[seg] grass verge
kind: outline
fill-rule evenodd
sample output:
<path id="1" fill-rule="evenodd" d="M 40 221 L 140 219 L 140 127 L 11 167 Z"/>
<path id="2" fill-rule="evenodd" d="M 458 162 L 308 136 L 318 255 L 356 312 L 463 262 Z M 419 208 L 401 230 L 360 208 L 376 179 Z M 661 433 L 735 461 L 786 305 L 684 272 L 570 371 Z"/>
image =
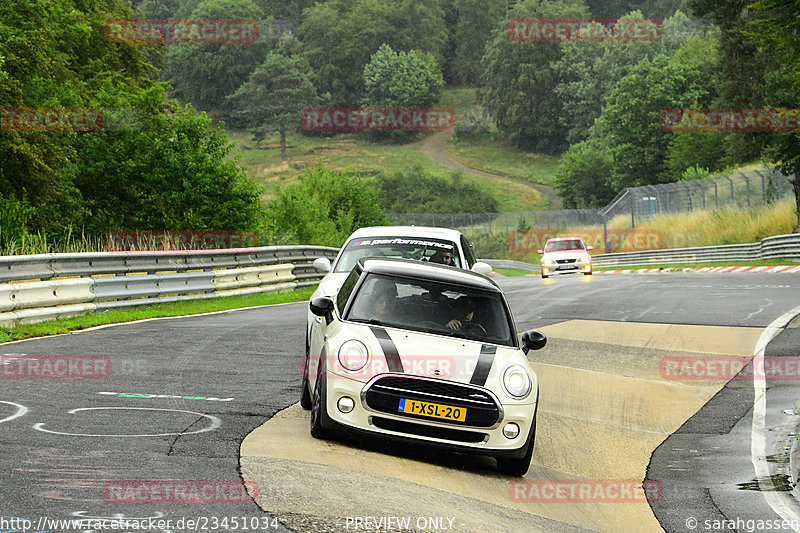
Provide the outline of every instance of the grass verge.
<path id="1" fill-rule="evenodd" d="M 8 328 L 0 328 L 0 342 L 5 342 L 66 333 L 101 325 L 119 323 L 152 318 L 192 315 L 248 307 L 270 305 L 308 300 L 316 287 L 309 287 L 292 292 L 273 294 L 258 294 L 224 297 L 201 300 L 145 305 L 131 309 L 119 309 L 101 313 L 93 313 L 85 315 Z"/>
<path id="2" fill-rule="evenodd" d="M 525 276 L 530 274 L 534 274 L 536 272 L 526 270 L 505 268 L 493 268 L 493 272 L 495 272 L 504 276 L 510 277 Z"/>

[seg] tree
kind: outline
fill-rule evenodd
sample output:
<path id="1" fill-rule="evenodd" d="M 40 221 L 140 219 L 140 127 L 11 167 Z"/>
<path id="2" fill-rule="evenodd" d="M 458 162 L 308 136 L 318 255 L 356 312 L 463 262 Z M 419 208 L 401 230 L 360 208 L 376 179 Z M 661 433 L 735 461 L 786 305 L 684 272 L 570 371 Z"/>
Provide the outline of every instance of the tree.
<path id="1" fill-rule="evenodd" d="M 474 86 L 478 84 L 481 72 L 480 62 L 492 32 L 503 19 L 505 12 L 505 4 L 503 0 L 454 0 L 455 8 L 457 12 L 457 21 L 452 39 L 454 43 L 454 53 L 451 68 L 455 82 L 463 85 Z"/>
<path id="2" fill-rule="evenodd" d="M 554 89 L 562 103 L 560 121 L 567 128 L 566 139 L 571 144 L 588 138 L 595 120 L 599 117 L 608 96 L 618 81 L 644 58 L 652 58 L 659 53 L 673 55 L 689 38 L 701 35 L 701 28 L 680 11 L 663 22 L 663 39 L 655 42 L 615 42 L 611 41 L 594 43 L 570 42 L 561 43 L 562 57 L 552 65 L 560 82 Z M 644 16 L 639 10 L 623 15 L 622 19 L 640 19 Z"/>
<path id="3" fill-rule="evenodd" d="M 439 101 L 444 85 L 442 74 L 434 58 L 430 55 L 425 56 L 414 51 L 396 53 L 389 45 L 383 44 L 373 56 L 364 68 L 363 75 L 365 89 L 362 104 L 369 106 L 426 107 L 435 105 Z"/>
<path id="4" fill-rule="evenodd" d="M 760 0 L 752 6 L 758 12 L 765 16 L 760 20 L 752 21 L 746 34 L 752 39 L 763 44 L 769 50 L 778 52 L 783 68 L 782 72 L 791 85 L 794 93 L 795 107 L 800 100 L 800 44 L 797 33 L 798 24 L 800 20 L 798 0 Z M 790 175 L 795 195 L 798 226 L 800 226 L 800 141 L 800 133 L 778 135 L 773 143 L 766 151 L 771 160 L 779 166 L 784 173 Z"/>
<path id="5" fill-rule="evenodd" d="M 415 0 L 330 0 L 305 10 L 300 30 L 303 53 L 315 74 L 315 85 L 321 93 L 330 93 L 334 105 L 358 105 L 363 96 L 363 68 L 382 44 L 387 44 L 397 51 L 415 50 L 432 54 L 441 64 L 447 40 L 447 30 L 444 23 L 444 13 L 434 0 L 419 1 Z"/>
<path id="6" fill-rule="evenodd" d="M 671 59 L 659 54 L 651 61 L 645 59 L 632 69 L 630 73 L 619 81 L 612 92 L 597 124 L 598 133 L 607 142 L 612 160 L 612 170 L 608 184 L 617 191 L 627 187 L 673 181 L 667 169 L 665 161 L 671 134 L 662 130 L 660 123 L 661 111 L 669 108 L 696 107 L 708 107 L 708 103 L 713 94 L 699 67 L 676 56 Z"/>
<path id="7" fill-rule="evenodd" d="M 249 75 L 263 60 L 268 49 L 267 36 L 261 35 L 258 41 L 250 43 L 239 42 L 219 43 L 185 43 L 168 45 L 163 78 L 172 82 L 177 95 L 199 107 L 209 109 L 221 107 L 225 97 L 231 94 L 248 79 Z M 264 12 L 251 0 L 204 0 L 191 12 L 190 19 L 260 19 Z"/>
<path id="8" fill-rule="evenodd" d="M 559 196 L 564 199 L 564 207 L 572 209 L 598 208 L 608 204 L 615 197 L 615 192 L 606 182 L 607 177 L 611 173 L 612 165 L 611 157 L 602 140 L 595 137 L 588 140 L 574 144 L 567 150 L 560 160 L 556 176 L 556 182 Z"/>
<path id="9" fill-rule="evenodd" d="M 301 243 L 340 247 L 354 230 L 364 226 L 385 225 L 387 220 L 380 206 L 376 184 L 373 180 L 348 172 L 338 172 L 330 170 L 320 165 L 307 170 L 300 180 L 279 190 L 275 198 L 268 203 L 267 228 L 281 243 Z"/>
<path id="10" fill-rule="evenodd" d="M 163 95 L 154 89 L 137 97 L 137 109 L 146 110 L 137 128 L 120 131 L 101 132 L 87 137 L 77 153 L 81 171 L 75 179 L 90 212 L 86 226 L 91 233 L 100 233 L 109 229 L 163 230 L 167 229 L 252 230 L 257 226 L 262 210 L 259 188 L 233 160 L 229 160 L 231 145 L 221 126 L 211 127 L 211 120 L 203 114 L 198 114 L 190 107 L 182 111 L 175 102 L 163 104 Z M 153 113 L 153 108 L 166 106 L 168 113 Z"/>
<path id="11" fill-rule="evenodd" d="M 560 124 L 561 100 L 554 90 L 559 81 L 553 65 L 561 58 L 559 43 L 535 42 L 527 43 L 510 40 L 507 26 L 495 30 L 482 60 L 483 73 L 481 79 L 480 95 L 485 107 L 491 110 L 495 118 L 498 130 L 507 135 L 513 144 L 524 149 L 553 153 L 557 153 L 566 147 L 566 127 Z M 509 18 L 580 18 L 588 16 L 587 9 L 581 0 L 523 0 L 511 9 Z"/>
<path id="12" fill-rule="evenodd" d="M 286 161 L 286 130 L 299 122 L 300 111 L 305 107 L 315 105 L 318 100 L 315 89 L 310 79 L 309 68 L 304 59 L 298 56 L 284 56 L 274 52 L 267 55 L 266 60 L 250 75 L 249 80 L 227 99 L 234 110 L 234 117 L 240 120 L 242 125 L 260 142 L 270 133 L 277 130 L 280 134 L 281 152 L 281 160 Z"/>

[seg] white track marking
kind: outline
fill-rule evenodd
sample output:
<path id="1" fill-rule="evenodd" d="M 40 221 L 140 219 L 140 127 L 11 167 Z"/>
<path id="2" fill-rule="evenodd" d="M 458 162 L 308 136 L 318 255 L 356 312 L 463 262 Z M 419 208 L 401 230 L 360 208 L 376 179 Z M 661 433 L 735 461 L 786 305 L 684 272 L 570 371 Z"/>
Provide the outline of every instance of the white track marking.
<path id="1" fill-rule="evenodd" d="M 33 429 L 47 433 L 69 436 L 104 437 L 149 437 L 172 436 L 179 436 L 203 433 L 215 430 L 221 427 L 221 420 L 211 415 L 185 410 L 154 408 L 124 407 L 95 407 L 91 408 L 82 408 L 72 409 L 66 413 L 73 414 L 80 411 L 107 410 L 135 410 L 160 411 L 186 413 L 196 415 L 211 420 L 211 426 L 200 430 L 187 432 L 175 433 L 149 434 L 132 434 L 128 435 L 106 434 L 82 434 L 61 432 L 44 429 L 44 423 L 38 423 L 33 426 Z"/>
<path id="2" fill-rule="evenodd" d="M 766 417 L 766 380 L 763 372 L 757 372 L 756 368 L 763 368 L 764 360 L 764 352 L 767 345 L 796 315 L 800 314 L 800 306 L 780 316 L 765 328 L 758 340 L 752 362 L 754 369 L 753 375 L 754 399 L 751 435 L 751 461 L 753 465 L 757 482 L 762 490 L 761 494 L 769 505 L 781 518 L 790 522 L 794 531 L 800 533 L 800 515 L 797 511 L 797 505 L 790 493 L 776 492 L 771 480 L 766 455 L 765 421 Z"/>

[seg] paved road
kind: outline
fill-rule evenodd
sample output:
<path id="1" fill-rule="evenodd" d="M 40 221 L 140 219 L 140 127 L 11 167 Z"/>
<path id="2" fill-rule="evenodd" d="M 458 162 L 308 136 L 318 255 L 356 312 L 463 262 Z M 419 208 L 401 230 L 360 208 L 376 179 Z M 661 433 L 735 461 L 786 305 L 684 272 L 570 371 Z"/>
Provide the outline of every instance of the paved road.
<path id="1" fill-rule="evenodd" d="M 303 303 L 276 307 L 219 313 L 200 317 L 151 321 L 98 329 L 88 332 L 2 345 L 0 353 L 13 355 L 101 356 L 111 361 L 111 374 L 105 379 L 57 380 L 1 379 L 0 388 L 0 516 L 37 520 L 41 517 L 160 517 L 257 518 L 265 516 L 254 503 L 234 503 L 232 485 L 240 484 L 239 445 L 248 433 L 297 400 L 299 392 L 299 359 L 305 315 Z M 731 325 L 745 332 L 763 327 L 795 305 L 800 276 L 784 274 L 675 274 L 583 277 L 565 276 L 546 282 L 534 277 L 502 279 L 520 329 L 579 320 L 624 323 Z M 123 480 L 212 480 L 227 482 L 214 504 L 164 503 L 153 497 L 146 503 L 134 503 L 109 491 Z M 548 449 L 569 448 L 573 443 L 551 439 Z M 605 344 L 624 340 L 616 334 L 610 334 Z M 758 492 L 749 491 L 752 502 L 763 501 Z M 619 352 L 635 365 L 635 353 Z M 41 527 L 50 531 L 66 531 L 70 528 Z M 583 345 L 581 353 L 590 358 L 592 352 Z"/>

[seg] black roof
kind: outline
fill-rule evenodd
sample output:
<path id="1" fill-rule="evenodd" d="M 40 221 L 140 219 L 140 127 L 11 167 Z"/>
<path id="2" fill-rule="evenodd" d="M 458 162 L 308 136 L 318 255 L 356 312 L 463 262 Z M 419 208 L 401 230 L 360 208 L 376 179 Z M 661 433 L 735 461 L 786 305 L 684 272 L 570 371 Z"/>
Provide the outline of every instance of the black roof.
<path id="1" fill-rule="evenodd" d="M 367 257 L 359 260 L 358 263 L 365 272 L 424 280 L 434 281 L 484 290 L 498 293 L 502 292 L 498 285 L 491 279 L 481 274 L 459 268 L 417 260 L 394 258 L 373 258 Z"/>

